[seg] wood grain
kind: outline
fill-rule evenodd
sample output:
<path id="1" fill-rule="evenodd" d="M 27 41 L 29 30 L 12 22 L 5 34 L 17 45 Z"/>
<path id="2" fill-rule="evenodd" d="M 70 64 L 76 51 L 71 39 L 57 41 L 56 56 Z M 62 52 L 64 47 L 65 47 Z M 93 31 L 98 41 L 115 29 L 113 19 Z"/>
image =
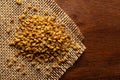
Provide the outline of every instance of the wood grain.
<path id="1" fill-rule="evenodd" d="M 120 0 L 55 0 L 61 7 L 61 8 L 65 10 L 65 11 L 76 23 L 79 27 L 84 36 L 85 36 L 84 43 L 87 48 L 83 55 L 79 58 L 73 66 L 69 69 L 67 71 L 62 77 L 60 80 L 120 80 Z"/>

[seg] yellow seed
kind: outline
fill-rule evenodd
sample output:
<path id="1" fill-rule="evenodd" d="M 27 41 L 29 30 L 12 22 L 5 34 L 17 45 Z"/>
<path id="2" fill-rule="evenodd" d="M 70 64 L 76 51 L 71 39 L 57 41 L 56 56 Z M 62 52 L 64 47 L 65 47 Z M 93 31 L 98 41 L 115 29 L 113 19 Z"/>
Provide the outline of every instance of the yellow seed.
<path id="1" fill-rule="evenodd" d="M 23 62 L 21 62 L 21 65 L 23 66 L 27 65 Z"/>
<path id="2" fill-rule="evenodd" d="M 48 66 L 45 67 L 48 71 L 50 67 Z"/>
<path id="3" fill-rule="evenodd" d="M 38 10 L 39 9 L 35 6 L 34 5 L 33 9 L 36 13 Z"/>
<path id="4" fill-rule="evenodd" d="M 27 14 L 27 9 L 24 9 L 23 13 L 26 14 Z"/>
<path id="5" fill-rule="evenodd" d="M 26 71 L 22 71 L 21 73 L 22 75 L 26 75 L 27 74 Z"/>
<path id="6" fill-rule="evenodd" d="M 37 65 L 36 70 L 40 70 L 40 66 L 38 66 Z"/>
<path id="7" fill-rule="evenodd" d="M 36 65 L 36 62 L 31 62 L 31 65 L 34 66 Z"/>
<path id="8" fill-rule="evenodd" d="M 13 59 L 14 64 L 15 63 L 17 62 L 17 58 L 15 56 Z"/>
<path id="9" fill-rule="evenodd" d="M 10 61 L 8 64 L 8 67 L 12 67 L 13 65 L 12 61 L 11 63 Z"/>
<path id="10" fill-rule="evenodd" d="M 46 57 L 45 62 L 48 62 L 48 58 L 47 59 Z"/>
<path id="11" fill-rule="evenodd" d="M 19 27 L 17 25 L 15 29 L 16 29 L 17 32 L 19 29 Z"/>
<path id="12" fill-rule="evenodd" d="M 33 8 L 32 7 L 31 3 L 30 5 L 29 3 L 27 7 L 29 8 L 27 9 L 29 9 Z"/>
<path id="13" fill-rule="evenodd" d="M 16 3 L 19 5 L 23 4 L 22 3 L 22 1 L 20 0 L 16 0 Z"/>
<path id="14" fill-rule="evenodd" d="M 46 15 L 48 15 L 48 10 L 45 10 L 44 13 Z"/>
<path id="15" fill-rule="evenodd" d="M 45 76 L 50 76 L 50 73 L 48 72 L 44 73 L 47 75 Z"/>
<path id="16" fill-rule="evenodd" d="M 23 13 L 20 17 L 19 15 L 19 19 L 21 20 L 25 18 L 25 15 Z"/>
<path id="17" fill-rule="evenodd" d="M 16 58 L 17 57 L 19 56 L 19 55 L 18 51 L 17 53 L 14 54 Z"/>
<path id="18" fill-rule="evenodd" d="M 10 42 L 9 44 L 10 46 L 14 46 L 15 44 L 15 42 Z"/>
<path id="19" fill-rule="evenodd" d="M 20 71 L 21 67 L 19 66 L 17 66 L 16 69 L 16 71 Z"/>
<path id="20" fill-rule="evenodd" d="M 12 30 L 9 28 L 7 28 L 6 32 L 9 34 Z"/>
<path id="21" fill-rule="evenodd" d="M 56 63 L 55 62 L 52 66 L 53 69 L 58 68 L 60 66 Z"/>

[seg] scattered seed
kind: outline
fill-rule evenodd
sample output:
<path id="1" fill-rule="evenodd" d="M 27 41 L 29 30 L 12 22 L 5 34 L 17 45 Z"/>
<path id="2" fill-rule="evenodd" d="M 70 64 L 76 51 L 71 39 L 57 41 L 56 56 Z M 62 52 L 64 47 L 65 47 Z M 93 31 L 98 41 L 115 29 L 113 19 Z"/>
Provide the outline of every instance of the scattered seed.
<path id="1" fill-rule="evenodd" d="M 27 14 L 27 9 L 24 9 L 23 13 L 26 14 Z"/>
<path id="2" fill-rule="evenodd" d="M 48 10 L 45 10 L 44 13 L 46 15 L 48 15 Z"/>
<path id="3" fill-rule="evenodd" d="M 19 29 L 20 29 L 17 25 L 15 29 L 16 29 L 17 32 Z"/>
<path id="4" fill-rule="evenodd" d="M 22 1 L 20 0 L 16 0 L 16 3 L 19 5 L 23 4 L 22 3 Z"/>
<path id="5" fill-rule="evenodd" d="M 47 69 L 45 70 L 49 70 L 50 67 L 48 66 L 44 67 Z"/>
<path id="6" fill-rule="evenodd" d="M 17 51 L 14 55 L 16 56 L 14 57 L 18 57 L 19 55 L 19 53 Z"/>
<path id="7" fill-rule="evenodd" d="M 13 65 L 12 61 L 11 63 L 10 61 L 8 64 L 8 67 L 12 67 Z"/>
<path id="8" fill-rule="evenodd" d="M 9 28 L 7 28 L 6 32 L 9 34 L 12 30 Z"/>
<path id="9" fill-rule="evenodd" d="M 22 75 L 26 75 L 28 73 L 26 71 L 22 71 L 21 73 Z"/>
<path id="10" fill-rule="evenodd" d="M 31 65 L 34 66 L 36 65 L 36 62 L 31 62 Z"/>
<path id="11" fill-rule="evenodd" d="M 58 68 L 60 66 L 58 64 L 54 63 L 52 66 L 53 69 Z"/>
<path id="12" fill-rule="evenodd" d="M 15 63 L 17 62 L 17 58 L 15 56 L 13 59 L 14 64 Z"/>
<path id="13" fill-rule="evenodd" d="M 45 75 L 49 77 L 50 75 L 50 73 L 49 72 L 44 73 L 47 74 Z"/>
<path id="14" fill-rule="evenodd" d="M 34 5 L 33 9 L 36 13 L 38 10 L 39 9 L 35 6 Z"/>
<path id="15" fill-rule="evenodd" d="M 23 62 L 21 62 L 21 65 L 23 66 L 27 65 Z"/>
<path id="16" fill-rule="evenodd" d="M 40 66 L 38 66 L 37 65 L 36 70 L 40 70 Z"/>
<path id="17" fill-rule="evenodd" d="M 10 42 L 9 44 L 10 46 L 14 46 L 15 44 L 15 42 Z"/>
<path id="18" fill-rule="evenodd" d="M 20 71 L 21 67 L 19 66 L 17 66 L 16 69 L 16 71 Z"/>
<path id="19" fill-rule="evenodd" d="M 28 4 L 28 9 L 31 9 L 32 7 L 32 5 L 30 4 Z"/>

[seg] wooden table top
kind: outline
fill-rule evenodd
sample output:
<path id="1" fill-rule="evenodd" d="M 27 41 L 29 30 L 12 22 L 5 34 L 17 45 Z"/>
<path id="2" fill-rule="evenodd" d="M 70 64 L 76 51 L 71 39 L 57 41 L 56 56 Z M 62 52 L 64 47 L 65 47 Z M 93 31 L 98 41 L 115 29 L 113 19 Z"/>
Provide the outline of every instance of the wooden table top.
<path id="1" fill-rule="evenodd" d="M 55 0 L 76 23 L 79 27 L 84 36 L 85 36 L 84 43 L 87 48 L 83 55 L 79 58 L 73 66 L 74 67 L 69 68 L 65 74 L 64 74 L 60 80 L 120 80 L 120 0 Z"/>

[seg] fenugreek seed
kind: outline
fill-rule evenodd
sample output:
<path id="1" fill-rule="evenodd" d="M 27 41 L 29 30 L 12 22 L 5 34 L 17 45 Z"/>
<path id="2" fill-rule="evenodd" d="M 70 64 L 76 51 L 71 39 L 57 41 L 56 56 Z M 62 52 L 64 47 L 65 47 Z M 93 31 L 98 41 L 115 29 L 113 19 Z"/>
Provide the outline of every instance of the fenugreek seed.
<path id="1" fill-rule="evenodd" d="M 34 5 L 33 9 L 36 13 L 38 10 L 39 9 L 35 6 Z"/>
<path id="2" fill-rule="evenodd" d="M 37 65 L 36 70 L 40 70 L 40 66 L 38 66 Z"/>
<path id="3" fill-rule="evenodd" d="M 21 73 L 22 75 L 26 75 L 28 73 L 26 71 L 22 71 Z"/>
<path id="4" fill-rule="evenodd" d="M 19 15 L 19 19 L 21 20 L 25 18 L 25 15 L 23 13 L 20 17 Z"/>
<path id="5" fill-rule="evenodd" d="M 27 9 L 24 9 L 23 13 L 26 14 L 27 14 Z"/>
<path id="6" fill-rule="evenodd" d="M 79 45 L 77 45 L 77 48 L 80 49 L 82 47 Z"/>
<path id="7" fill-rule="evenodd" d="M 17 66 L 16 69 L 16 71 L 20 71 L 21 67 L 19 66 Z"/>
<path id="8" fill-rule="evenodd" d="M 17 57 L 19 56 L 19 55 L 18 51 L 17 53 L 14 54 L 16 58 Z"/>
<path id="9" fill-rule="evenodd" d="M 15 44 L 15 42 L 10 42 L 9 44 L 10 46 L 14 46 Z"/>
<path id="10" fill-rule="evenodd" d="M 36 65 L 36 62 L 31 62 L 31 65 L 34 66 Z"/>
<path id="11" fill-rule="evenodd" d="M 13 59 L 14 64 L 15 63 L 17 62 L 17 58 L 15 56 Z"/>
<path id="12" fill-rule="evenodd" d="M 45 70 L 49 70 L 50 67 L 48 66 L 44 67 L 47 69 Z"/>
<path id="13" fill-rule="evenodd" d="M 48 10 L 45 10 L 44 13 L 46 15 L 48 15 Z"/>
<path id="14" fill-rule="evenodd" d="M 50 73 L 49 72 L 44 73 L 47 74 L 45 75 L 49 77 L 50 75 Z"/>
<path id="15" fill-rule="evenodd" d="M 23 66 L 27 65 L 23 62 L 21 62 L 21 65 Z"/>
<path id="16" fill-rule="evenodd" d="M 48 58 L 44 60 L 46 61 L 44 62 L 48 62 Z"/>
<path id="17" fill-rule="evenodd" d="M 11 63 L 10 61 L 8 64 L 8 67 L 12 67 L 13 65 L 12 61 Z"/>
<path id="18" fill-rule="evenodd" d="M 33 8 L 32 7 L 31 3 L 30 5 L 29 3 L 27 7 L 29 8 L 27 9 L 29 9 Z"/>
<path id="19" fill-rule="evenodd" d="M 16 29 L 17 32 L 20 28 L 18 26 L 14 29 Z"/>
<path id="20" fill-rule="evenodd" d="M 53 64 L 52 67 L 53 69 L 58 68 L 58 65 L 57 64 Z"/>
<path id="21" fill-rule="evenodd" d="M 22 1 L 20 0 L 16 0 L 16 3 L 19 5 L 23 4 L 22 3 Z"/>
<path id="22" fill-rule="evenodd" d="M 57 15 L 55 12 L 51 15 L 54 17 L 58 16 Z"/>
<path id="23" fill-rule="evenodd" d="M 9 28 L 7 28 L 6 32 L 9 34 L 12 30 Z"/>

